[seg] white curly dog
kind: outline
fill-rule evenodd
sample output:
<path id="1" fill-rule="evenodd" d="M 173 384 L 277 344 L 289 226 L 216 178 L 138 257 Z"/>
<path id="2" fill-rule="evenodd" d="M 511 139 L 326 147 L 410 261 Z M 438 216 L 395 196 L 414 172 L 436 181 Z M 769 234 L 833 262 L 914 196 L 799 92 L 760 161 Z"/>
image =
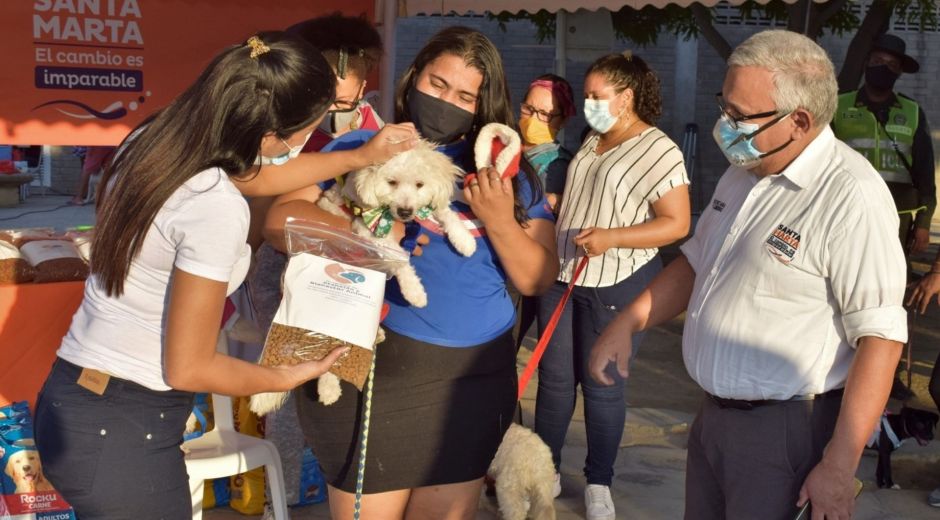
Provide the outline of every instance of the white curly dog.
<path id="1" fill-rule="evenodd" d="M 446 155 L 435 150 L 435 145 L 421 139 L 415 147 L 397 155 L 385 163 L 350 172 L 341 187 L 338 183 L 324 193 L 317 205 L 337 215 L 345 216 L 344 207 L 351 207 L 354 213 L 353 230 L 357 234 L 375 239 L 389 247 L 402 249 L 390 231 L 393 220 L 408 222 L 418 218 L 432 218 L 439 223 L 451 244 L 462 256 L 471 256 L 476 250 L 476 240 L 456 213 L 450 207 L 455 188 L 455 181 L 464 173 Z M 391 274 L 397 277 L 404 298 L 414 307 L 424 307 L 428 304 L 426 290 L 412 265 L 406 264 Z"/>
<path id="2" fill-rule="evenodd" d="M 535 520 L 556 520 L 553 492 L 555 470 L 550 450 L 537 434 L 522 426 L 513 423 L 507 431 L 489 468 L 488 474 L 495 479 L 495 486 L 501 517 L 505 520 L 524 520 L 528 518 Z"/>

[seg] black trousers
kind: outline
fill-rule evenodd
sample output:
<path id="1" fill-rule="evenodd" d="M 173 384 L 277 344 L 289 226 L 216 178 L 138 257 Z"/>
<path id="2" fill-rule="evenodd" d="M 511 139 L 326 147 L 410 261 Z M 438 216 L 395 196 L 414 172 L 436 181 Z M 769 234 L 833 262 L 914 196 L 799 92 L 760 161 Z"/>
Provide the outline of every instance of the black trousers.
<path id="1" fill-rule="evenodd" d="M 100 396 L 76 384 L 83 368 L 59 358 L 55 363 L 38 398 L 35 414 L 35 438 L 46 477 L 74 509 L 79 520 L 108 519 L 141 519 L 182 520 L 191 518 L 192 512 L 187 472 L 180 446 L 186 421 L 193 405 L 193 393 L 173 390 L 164 392 L 151 390 L 132 382 L 112 377 Z"/>

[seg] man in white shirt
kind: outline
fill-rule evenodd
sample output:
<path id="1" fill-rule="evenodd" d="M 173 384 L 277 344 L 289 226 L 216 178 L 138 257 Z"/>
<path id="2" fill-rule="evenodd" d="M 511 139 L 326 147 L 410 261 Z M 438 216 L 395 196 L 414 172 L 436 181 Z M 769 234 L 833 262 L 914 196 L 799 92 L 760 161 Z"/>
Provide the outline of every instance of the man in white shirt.
<path id="1" fill-rule="evenodd" d="M 884 409 L 907 330 L 902 300 L 904 291 L 904 257 L 896 236 L 898 218 L 887 186 L 863 157 L 835 138 L 828 126 L 836 107 L 837 87 L 832 63 L 821 48 L 803 35 L 785 31 L 764 31 L 746 40 L 732 54 L 719 103 L 722 112 L 714 130 L 714 138 L 732 165 L 720 179 L 712 201 L 699 220 L 694 236 L 681 248 L 682 252 L 605 331 L 592 350 L 589 370 L 598 381 L 610 382 L 611 361 L 625 378 L 632 348 L 630 334 L 662 323 L 687 310 L 682 352 L 689 375 L 708 393 L 690 432 L 686 484 L 686 519 L 763 518 L 790 519 L 808 499 L 814 519 L 850 518 L 854 503 L 854 475 L 865 444 Z"/>

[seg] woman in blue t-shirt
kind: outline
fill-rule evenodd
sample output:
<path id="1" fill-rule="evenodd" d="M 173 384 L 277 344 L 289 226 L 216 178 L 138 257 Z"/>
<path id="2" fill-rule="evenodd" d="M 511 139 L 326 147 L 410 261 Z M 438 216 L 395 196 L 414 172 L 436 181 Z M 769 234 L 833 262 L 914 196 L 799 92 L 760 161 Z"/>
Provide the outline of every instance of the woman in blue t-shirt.
<path id="1" fill-rule="evenodd" d="M 416 518 L 474 518 L 486 469 L 512 419 L 516 405 L 517 379 L 511 330 L 514 320 L 514 308 L 505 288 L 508 280 L 525 295 L 540 294 L 552 284 L 558 272 L 552 216 L 536 179 L 522 173 L 510 180 L 501 180 L 496 170 L 482 169 L 476 182 L 458 184 L 453 208 L 477 237 L 477 251 L 470 257 L 463 257 L 449 245 L 435 221 L 418 221 L 431 242 L 411 260 L 428 293 L 427 307 L 411 307 L 402 297 L 396 281 L 389 281 L 386 297 L 392 309 L 383 322 L 387 339 L 376 348 L 376 362 L 361 517 L 372 519 L 411 517 Z M 473 144 L 480 128 L 491 121 L 512 126 L 513 117 L 500 56 L 493 44 L 481 33 L 464 27 L 448 27 L 432 37 L 403 75 L 396 94 L 396 120 L 413 123 L 424 138 L 441 144 L 441 150 L 467 171 L 473 171 Z M 363 395 L 344 381 L 341 400 L 327 407 L 318 402 L 316 384 L 307 384 L 298 391 L 298 409 L 305 434 L 326 472 L 333 518 L 350 518 L 353 510 Z"/>

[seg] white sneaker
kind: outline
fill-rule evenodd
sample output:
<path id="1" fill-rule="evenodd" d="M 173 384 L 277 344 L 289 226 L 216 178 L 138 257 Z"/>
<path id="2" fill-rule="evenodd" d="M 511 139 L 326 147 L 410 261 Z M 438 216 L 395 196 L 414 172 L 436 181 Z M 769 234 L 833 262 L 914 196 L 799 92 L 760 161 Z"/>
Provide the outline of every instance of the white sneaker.
<path id="1" fill-rule="evenodd" d="M 556 472 L 554 477 L 553 492 L 553 498 L 557 498 L 561 493 L 562 488 L 561 487 L 560 477 L 560 473 Z"/>
<path id="2" fill-rule="evenodd" d="M 586 516 L 587 520 L 615 520 L 615 509 L 610 492 L 609 486 L 590 484 L 585 489 L 585 496 Z"/>

